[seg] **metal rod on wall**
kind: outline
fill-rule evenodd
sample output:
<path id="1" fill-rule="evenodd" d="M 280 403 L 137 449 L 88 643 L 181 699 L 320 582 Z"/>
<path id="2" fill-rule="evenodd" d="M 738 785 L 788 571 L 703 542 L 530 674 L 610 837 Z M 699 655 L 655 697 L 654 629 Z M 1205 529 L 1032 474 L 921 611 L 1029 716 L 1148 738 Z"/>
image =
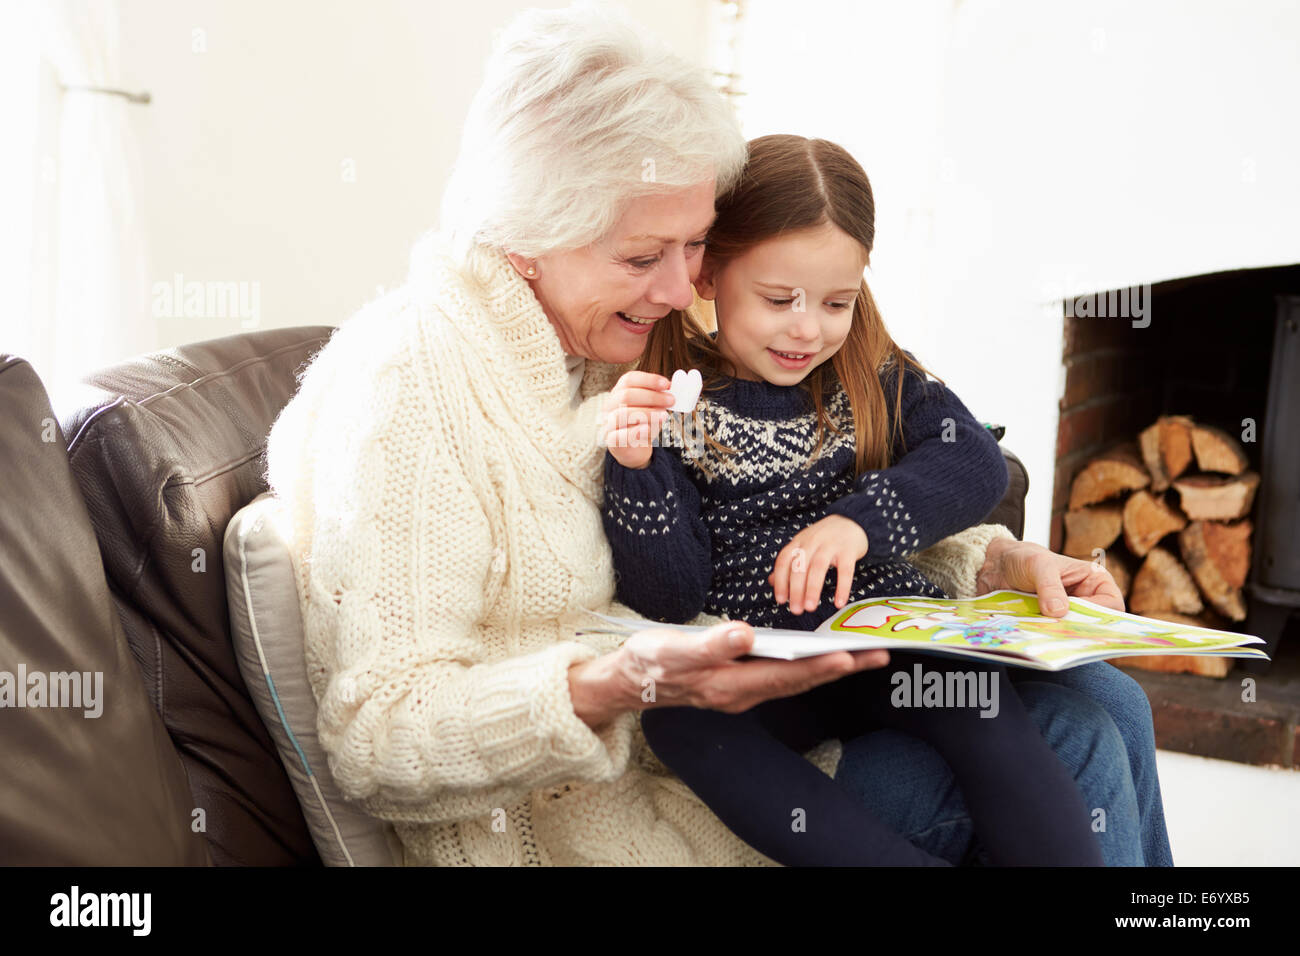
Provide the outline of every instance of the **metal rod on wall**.
<path id="1" fill-rule="evenodd" d="M 145 106 L 151 102 L 151 94 L 147 91 L 136 93 L 124 90 L 112 88 L 81 85 L 62 86 L 64 92 L 83 92 L 98 93 L 121 96 L 129 102 Z"/>

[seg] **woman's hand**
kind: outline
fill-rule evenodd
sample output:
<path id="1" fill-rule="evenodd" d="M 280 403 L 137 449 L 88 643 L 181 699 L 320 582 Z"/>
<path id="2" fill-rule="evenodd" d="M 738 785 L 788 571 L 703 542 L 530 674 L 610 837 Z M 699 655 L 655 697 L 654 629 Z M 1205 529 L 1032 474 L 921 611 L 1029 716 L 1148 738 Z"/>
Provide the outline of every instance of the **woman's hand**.
<path id="1" fill-rule="evenodd" d="M 631 371 L 622 375 L 606 398 L 603 440 L 613 457 L 626 468 L 642 469 L 647 466 L 654 452 L 650 437 L 656 435 L 669 414 L 668 409 L 674 401 L 669 380 L 656 374 L 639 371 Z"/>
<path id="2" fill-rule="evenodd" d="M 984 564 L 977 577 L 977 593 L 984 593 L 1001 588 L 1006 588 L 1036 593 L 1042 610 L 1050 616 L 1063 617 L 1067 610 L 1066 595 L 1078 596 L 1118 611 L 1125 611 L 1122 593 L 1110 573 L 1098 564 L 1054 553 L 1038 544 L 998 538 L 989 543 Z"/>
<path id="3" fill-rule="evenodd" d="M 781 551 L 767 580 L 773 587 L 775 602 L 779 605 L 788 602 L 791 612 L 796 615 L 815 610 L 819 606 L 827 572 L 832 565 L 837 569 L 836 607 L 843 607 L 849 596 L 856 562 L 868 553 L 868 537 L 861 525 L 849 518 L 839 515 L 831 515 L 799 532 Z"/>
<path id="4" fill-rule="evenodd" d="M 795 661 L 756 658 L 740 661 L 753 648 L 754 630 L 743 622 L 724 622 L 698 635 L 666 629 L 645 630 L 632 635 L 617 651 L 572 667 L 569 673 L 571 695 L 576 715 L 596 730 L 620 712 L 667 706 L 687 706 L 733 713 L 741 713 L 766 700 L 796 695 L 857 671 L 883 667 L 889 662 L 888 653 L 880 650 L 831 653 Z"/>

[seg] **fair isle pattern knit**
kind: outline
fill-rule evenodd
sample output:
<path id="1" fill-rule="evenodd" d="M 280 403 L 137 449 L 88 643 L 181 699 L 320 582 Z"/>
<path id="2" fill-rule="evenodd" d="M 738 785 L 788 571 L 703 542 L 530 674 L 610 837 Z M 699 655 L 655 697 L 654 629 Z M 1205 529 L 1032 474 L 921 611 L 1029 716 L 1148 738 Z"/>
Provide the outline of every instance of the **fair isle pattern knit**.
<path id="1" fill-rule="evenodd" d="M 617 649 L 617 637 L 574 634 L 591 610 L 630 614 L 614 597 L 613 567 L 599 512 L 604 449 L 596 443 L 604 398 L 621 369 L 588 360 L 575 406 L 560 342 L 530 287 L 500 255 L 482 275 L 466 276 L 428 240 L 415 246 L 408 282 L 342 323 L 302 376 L 301 389 L 278 418 L 268 442 L 268 478 L 291 520 L 290 541 L 303 617 L 306 660 L 329 768 L 343 795 L 395 826 L 410 865 L 745 864 L 768 862 L 732 834 L 646 747 L 637 716 L 628 711 L 595 731 L 577 717 L 569 694 L 568 667 Z M 947 540 L 918 558 L 944 587 L 972 594 L 989 539 L 1010 534 L 999 526 L 981 526 Z M 836 754 L 823 749 L 816 765 L 830 773 Z"/>
<path id="2" fill-rule="evenodd" d="M 797 615 L 776 604 L 769 578 L 779 552 L 798 532 L 833 513 L 858 521 L 868 536 L 868 553 L 857 565 L 849 599 L 896 595 L 945 596 L 906 558 L 987 515 L 1007 492 L 1007 468 L 997 443 L 949 389 L 910 370 L 903 380 L 903 443 L 895 448 L 895 464 L 854 478 L 852 414 L 846 393 L 837 384 L 825 407 L 840 432 L 829 432 L 811 465 L 809 459 L 816 446 L 816 415 L 804 389 L 734 379 L 704 394 L 698 414 L 705 433 L 734 452 L 729 455 L 699 441 L 692 428 L 675 418 L 645 469 L 625 469 L 607 455 L 604 525 L 613 549 L 619 599 L 649 618 L 680 624 L 702 613 L 743 619 L 758 626 L 812 629 L 835 611 L 836 572 L 827 573 L 818 610 Z M 893 395 L 897 374 L 891 365 L 880 372 L 886 395 Z"/>

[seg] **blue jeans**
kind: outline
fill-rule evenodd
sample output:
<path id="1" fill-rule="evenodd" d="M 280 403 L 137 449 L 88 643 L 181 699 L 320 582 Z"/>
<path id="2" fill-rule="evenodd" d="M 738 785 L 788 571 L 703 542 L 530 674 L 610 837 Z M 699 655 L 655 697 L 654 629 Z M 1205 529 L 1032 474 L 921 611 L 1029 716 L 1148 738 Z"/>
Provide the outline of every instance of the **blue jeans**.
<path id="1" fill-rule="evenodd" d="M 1088 807 L 1105 809 L 1105 829 L 1097 834 L 1107 866 L 1172 866 L 1155 762 L 1155 750 L 1149 703 L 1139 684 L 1107 663 L 1095 663 L 1053 673 L 1011 667 L 1022 701 L 1049 744 L 1074 775 Z M 869 805 L 886 824 L 924 850 L 956 864 L 988 862 L 979 845 L 965 803 L 947 763 L 926 743 L 896 731 L 881 729 L 844 742 L 844 751 L 835 779 Z"/>
<path id="2" fill-rule="evenodd" d="M 1125 672 L 1106 662 L 1099 662 L 1056 672 L 1035 672 L 1018 668 L 1012 670 L 1024 674 L 1023 680 L 1045 681 L 1077 691 L 1101 706 L 1115 724 L 1124 743 L 1138 804 L 1143 859 L 1146 866 L 1174 867 L 1166 825 L 1156 763 L 1154 731 L 1150 703 L 1140 684 Z"/>

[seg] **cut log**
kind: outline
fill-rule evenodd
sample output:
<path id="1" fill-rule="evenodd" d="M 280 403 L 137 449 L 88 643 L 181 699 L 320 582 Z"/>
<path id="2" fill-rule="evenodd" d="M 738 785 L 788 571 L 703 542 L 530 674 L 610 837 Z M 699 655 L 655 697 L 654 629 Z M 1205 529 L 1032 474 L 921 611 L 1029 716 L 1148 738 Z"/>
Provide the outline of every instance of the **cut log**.
<path id="1" fill-rule="evenodd" d="M 1251 524 L 1248 520 L 1231 524 L 1197 521 L 1187 526 L 1178 536 L 1183 559 L 1207 601 L 1224 616 L 1234 621 L 1244 621 L 1247 613 L 1241 589 L 1249 567 Z"/>
<path id="2" fill-rule="evenodd" d="M 1121 550 L 1117 548 L 1112 548 L 1106 552 L 1105 561 L 1105 566 L 1116 582 L 1123 597 L 1127 600 L 1131 588 L 1132 574 Z"/>
<path id="3" fill-rule="evenodd" d="M 1249 520 L 1234 523 L 1208 522 L 1203 525 L 1203 534 L 1212 554 L 1217 555 L 1216 566 L 1230 586 L 1239 588 L 1245 585 L 1252 555 L 1251 536 L 1254 527 Z"/>
<path id="4" fill-rule="evenodd" d="M 1181 509 L 1192 520 L 1208 520 L 1231 521 L 1248 516 L 1260 481 L 1259 473 L 1248 471 L 1236 477 L 1228 477 L 1212 475 L 1193 475 L 1181 478 L 1173 482 L 1173 487 L 1179 492 Z"/>
<path id="5" fill-rule="evenodd" d="M 1138 490 L 1129 496 L 1124 506 L 1122 522 L 1125 542 L 1129 549 L 1138 557 L 1144 556 L 1166 535 L 1184 528 L 1188 522 L 1181 513 L 1167 505 L 1162 498 L 1153 495 L 1145 490 Z"/>
<path id="6" fill-rule="evenodd" d="M 1064 553 L 1072 557 L 1093 560 L 1095 548 L 1103 552 L 1112 545 L 1121 533 L 1123 525 L 1123 511 L 1119 503 L 1108 503 L 1067 512 L 1064 517 L 1066 532 Z"/>
<path id="7" fill-rule="evenodd" d="M 1192 460 L 1191 430 L 1194 424 L 1191 418 L 1184 416 L 1163 416 L 1140 434 L 1139 442 L 1143 460 L 1151 476 L 1151 490 L 1159 492 L 1168 488 L 1172 480 L 1184 472 Z"/>
<path id="8" fill-rule="evenodd" d="M 1130 490 L 1145 487 L 1150 483 L 1150 477 L 1138 454 L 1136 445 L 1131 442 L 1109 450 L 1088 462 L 1075 477 L 1072 483 L 1068 510 L 1073 511 L 1089 505 L 1117 497 Z"/>
<path id="9" fill-rule="evenodd" d="M 1191 430 L 1191 440 L 1198 467 L 1203 471 L 1221 472 L 1234 475 L 1241 474 L 1246 468 L 1248 463 L 1240 442 L 1234 437 L 1221 429 L 1196 423 Z"/>
<path id="10" fill-rule="evenodd" d="M 1195 583 L 1188 571 L 1173 554 L 1161 547 L 1155 547 L 1147 554 L 1146 559 L 1134 577 L 1128 603 L 1132 612 L 1146 617 L 1173 611 L 1185 614 L 1198 614 L 1204 607 Z"/>

